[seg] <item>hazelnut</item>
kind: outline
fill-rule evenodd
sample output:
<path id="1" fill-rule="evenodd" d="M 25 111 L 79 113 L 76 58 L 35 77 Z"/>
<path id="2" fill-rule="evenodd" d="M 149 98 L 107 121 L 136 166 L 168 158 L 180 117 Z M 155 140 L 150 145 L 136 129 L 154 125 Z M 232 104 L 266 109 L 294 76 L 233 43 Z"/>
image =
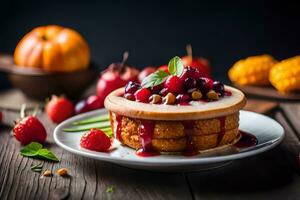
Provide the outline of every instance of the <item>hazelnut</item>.
<path id="1" fill-rule="evenodd" d="M 49 170 L 45 170 L 47 171 L 44 171 L 43 175 L 44 177 L 48 177 L 52 176 L 52 172 Z"/>
<path id="2" fill-rule="evenodd" d="M 124 93 L 124 98 L 125 98 L 131 101 L 135 101 L 135 99 L 134 95 L 130 93 L 126 93 L 125 95 Z"/>
<path id="3" fill-rule="evenodd" d="M 174 104 L 176 100 L 175 94 L 174 96 L 172 93 L 168 93 L 163 99 L 163 103 L 165 104 L 169 104 L 170 106 L 170 104 Z"/>
<path id="4" fill-rule="evenodd" d="M 157 94 L 153 94 L 149 99 L 150 103 L 153 104 L 157 104 L 161 102 L 162 100 L 161 96 Z"/>
<path id="5" fill-rule="evenodd" d="M 202 93 L 200 91 L 196 90 L 197 91 L 193 91 L 191 95 L 193 100 L 198 100 L 202 98 Z"/>
<path id="6" fill-rule="evenodd" d="M 61 168 L 57 170 L 57 174 L 61 176 L 65 176 L 68 175 L 68 170 L 65 168 Z"/>
<path id="7" fill-rule="evenodd" d="M 206 95 L 209 99 L 214 100 L 218 100 L 219 99 L 219 95 L 213 90 L 210 90 Z"/>

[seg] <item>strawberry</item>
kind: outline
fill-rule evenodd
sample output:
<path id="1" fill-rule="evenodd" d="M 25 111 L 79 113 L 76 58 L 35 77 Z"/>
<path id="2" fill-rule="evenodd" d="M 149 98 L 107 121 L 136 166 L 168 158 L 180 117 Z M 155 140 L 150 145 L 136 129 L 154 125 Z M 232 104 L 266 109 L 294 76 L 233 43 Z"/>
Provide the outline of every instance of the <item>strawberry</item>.
<path id="1" fill-rule="evenodd" d="M 36 141 L 34 142 L 44 143 L 46 139 L 47 135 L 46 131 L 43 125 L 42 124 L 36 117 L 32 116 L 27 116 L 29 117 L 22 118 L 19 122 L 18 121 L 14 127 L 13 132 L 13 133 L 16 139 L 21 142 L 22 145 L 25 145 L 30 143 L 31 142 Z"/>
<path id="2" fill-rule="evenodd" d="M 91 129 L 91 130 L 85 133 L 81 138 L 80 142 L 80 146 L 87 149 L 95 151 L 106 152 L 108 151 L 111 145 L 112 141 L 104 132 L 98 129 Z"/>
<path id="3" fill-rule="evenodd" d="M 51 99 L 47 104 L 45 109 L 48 116 L 54 123 L 59 123 L 70 117 L 74 114 L 74 106 L 72 102 L 66 98 L 64 97 L 58 97 L 54 95 L 53 95 Z"/>

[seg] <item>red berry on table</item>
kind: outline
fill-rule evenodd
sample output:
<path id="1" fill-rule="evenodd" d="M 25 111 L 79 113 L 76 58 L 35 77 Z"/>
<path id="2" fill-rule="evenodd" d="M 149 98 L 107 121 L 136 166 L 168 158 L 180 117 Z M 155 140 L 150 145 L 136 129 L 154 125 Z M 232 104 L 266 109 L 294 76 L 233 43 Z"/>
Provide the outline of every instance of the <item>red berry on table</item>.
<path id="1" fill-rule="evenodd" d="M 13 130 L 13 134 L 16 139 L 21 142 L 22 145 L 25 145 L 30 143 L 31 142 L 35 142 L 44 143 L 46 139 L 47 135 L 46 131 L 43 125 L 42 124 L 36 117 L 32 116 L 29 116 L 22 119 L 15 125 Z"/>
<path id="2" fill-rule="evenodd" d="M 183 83 L 179 77 L 175 76 L 169 76 L 165 82 L 164 87 L 168 89 L 169 92 L 176 94 L 182 93 L 183 89 Z"/>
<path id="3" fill-rule="evenodd" d="M 149 101 L 149 99 L 152 94 L 150 90 L 146 88 L 142 88 L 138 90 L 137 90 L 134 94 L 136 101 L 146 103 L 150 102 Z"/>
<path id="4" fill-rule="evenodd" d="M 52 96 L 51 100 L 48 102 L 45 109 L 48 116 L 54 123 L 59 123 L 70 117 L 74 114 L 74 107 L 73 103 L 69 100 L 67 98 L 63 97 Z"/>
<path id="5" fill-rule="evenodd" d="M 145 78 L 149 75 L 155 72 L 156 71 L 158 70 L 154 67 L 149 66 L 145 68 L 139 73 L 138 78 L 139 82 L 142 82 L 144 78 Z"/>
<path id="6" fill-rule="evenodd" d="M 103 152 L 107 152 L 111 146 L 112 140 L 102 131 L 98 129 L 91 129 L 91 130 L 85 133 L 81 138 L 80 142 L 80 146 L 87 149 L 95 151 Z"/>
<path id="7" fill-rule="evenodd" d="M 130 81 L 126 84 L 125 89 L 125 93 L 129 93 L 134 94 L 137 90 L 141 88 L 140 84 L 137 83 L 132 81 Z"/>
<path id="8" fill-rule="evenodd" d="M 86 101 L 86 105 L 89 112 L 90 111 L 102 108 L 104 106 L 103 103 L 102 99 L 99 96 L 95 95 L 91 95 L 93 96 L 89 96 Z"/>

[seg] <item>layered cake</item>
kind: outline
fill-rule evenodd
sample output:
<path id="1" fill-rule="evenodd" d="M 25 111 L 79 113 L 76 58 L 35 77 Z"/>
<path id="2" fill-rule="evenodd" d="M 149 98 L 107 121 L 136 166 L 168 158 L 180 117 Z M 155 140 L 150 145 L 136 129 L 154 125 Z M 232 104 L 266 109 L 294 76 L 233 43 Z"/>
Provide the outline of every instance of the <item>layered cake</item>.
<path id="1" fill-rule="evenodd" d="M 108 95 L 105 101 L 105 106 L 108 110 L 110 114 L 110 118 L 115 138 L 121 142 L 122 144 L 137 150 L 139 155 L 155 155 L 161 153 L 181 153 L 185 155 L 194 155 L 203 150 L 212 149 L 235 144 L 240 139 L 239 128 L 239 111 L 245 106 L 246 102 L 244 94 L 237 89 L 228 86 L 224 86 L 221 82 L 202 77 L 195 69 L 187 67 L 178 72 L 181 74 L 169 74 L 165 72 L 155 72 L 141 84 L 129 82 L 125 88 L 118 89 Z M 157 77 L 158 73 L 166 73 L 164 78 L 153 84 L 148 84 L 152 77 Z"/>

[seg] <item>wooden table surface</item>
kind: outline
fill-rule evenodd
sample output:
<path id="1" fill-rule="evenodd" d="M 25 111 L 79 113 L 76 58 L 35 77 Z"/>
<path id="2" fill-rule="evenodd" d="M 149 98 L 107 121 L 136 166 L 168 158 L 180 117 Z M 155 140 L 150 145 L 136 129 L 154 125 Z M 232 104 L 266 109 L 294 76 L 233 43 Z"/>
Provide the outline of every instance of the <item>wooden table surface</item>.
<path id="1" fill-rule="evenodd" d="M 286 135 L 284 141 L 274 149 L 259 155 L 236 161 L 231 164 L 221 168 L 208 171 L 179 173 L 163 173 L 137 170 L 121 167 L 117 165 L 99 161 L 74 155 L 58 147 L 53 141 L 52 134 L 55 125 L 51 123 L 42 112 L 39 117 L 47 128 L 48 136 L 48 142 L 46 146 L 54 152 L 60 159 L 60 163 L 54 163 L 43 161 L 43 170 L 49 169 L 54 172 L 61 167 L 67 168 L 71 175 L 65 178 L 55 175 L 51 177 L 40 178 L 41 174 L 30 170 L 30 165 L 42 162 L 31 158 L 22 157 L 19 153 L 21 146 L 10 134 L 11 128 L 1 126 L 0 131 L 0 199 L 101 199 L 151 199 L 155 200 L 162 199 L 206 199 L 226 199 L 230 200 L 239 199 L 300 199 L 300 184 L 298 156 L 300 149 L 300 103 L 276 103 L 249 99 L 246 109 L 267 114 L 281 123 L 285 130 Z M 6 111 L 6 120 L 14 120 L 18 115 L 11 111 Z M 115 190 L 111 193 L 106 192 L 110 186 Z M 0 99 L 5 97 L 0 94 Z"/>

